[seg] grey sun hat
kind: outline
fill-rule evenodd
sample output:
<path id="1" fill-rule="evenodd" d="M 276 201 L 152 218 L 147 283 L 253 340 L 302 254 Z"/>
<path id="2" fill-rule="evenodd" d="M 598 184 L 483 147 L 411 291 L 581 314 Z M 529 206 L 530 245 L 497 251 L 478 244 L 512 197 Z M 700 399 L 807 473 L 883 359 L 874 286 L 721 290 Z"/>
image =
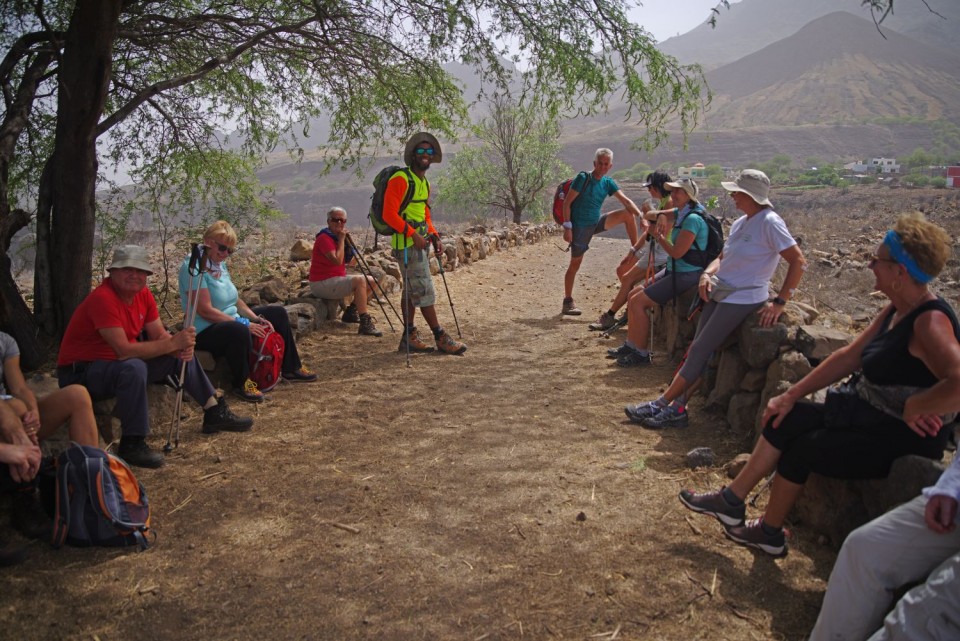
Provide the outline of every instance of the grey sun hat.
<path id="1" fill-rule="evenodd" d="M 664 186 L 670 188 L 671 190 L 676 189 L 681 189 L 687 193 L 691 200 L 696 201 L 699 191 L 699 189 L 695 181 L 691 178 L 681 178 L 674 181 L 664 183 Z"/>
<path id="2" fill-rule="evenodd" d="M 405 164 L 409 167 L 413 165 L 415 150 L 418 145 L 425 142 L 429 143 L 433 148 L 435 153 L 432 159 L 432 164 L 439 163 L 442 161 L 442 150 L 436 137 L 429 133 L 425 132 L 419 132 L 412 135 L 406 144 L 403 158 Z"/>
<path id="3" fill-rule="evenodd" d="M 135 245 L 126 245 L 117 247 L 114 251 L 113 260 L 107 269 L 110 270 L 131 267 L 152 274 L 153 270 L 150 264 L 147 251 L 142 247 Z"/>
<path id="4" fill-rule="evenodd" d="M 770 186 L 770 181 L 768 177 L 764 172 L 754 169 L 744 169 L 738 176 L 734 182 L 721 182 L 722 187 L 729 192 L 741 192 L 747 194 L 759 205 L 773 206 L 768 197 Z"/>

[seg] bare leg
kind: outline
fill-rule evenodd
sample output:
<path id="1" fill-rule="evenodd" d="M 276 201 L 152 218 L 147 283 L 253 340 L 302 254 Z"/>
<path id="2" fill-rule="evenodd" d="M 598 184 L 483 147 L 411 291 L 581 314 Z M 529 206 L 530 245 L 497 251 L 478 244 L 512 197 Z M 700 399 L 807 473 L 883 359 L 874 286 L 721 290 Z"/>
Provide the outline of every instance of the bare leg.
<path id="1" fill-rule="evenodd" d="M 620 209 L 606 215 L 606 221 L 604 231 L 608 231 L 613 227 L 619 224 L 624 224 L 629 238 L 631 246 L 636 245 L 638 238 L 637 224 L 634 215 L 625 209 Z"/>
<path id="2" fill-rule="evenodd" d="M 354 275 L 350 277 L 353 294 L 353 301 L 357 308 L 357 313 L 362 314 L 367 313 L 367 301 L 369 292 L 366 277 L 359 275 Z"/>
<path id="3" fill-rule="evenodd" d="M 421 308 L 421 313 L 430 328 L 433 329 L 440 327 L 434 304 L 430 306 Z"/>
<path id="4" fill-rule="evenodd" d="M 629 319 L 628 328 L 628 340 L 639 349 L 647 349 L 648 345 L 650 321 L 646 311 L 656 305 L 642 290 L 640 292 L 630 296 L 628 307 L 628 315 Z"/>
<path id="5" fill-rule="evenodd" d="M 728 487 L 739 499 L 744 500 L 756 485 L 773 471 L 782 454 L 761 435 L 746 465 Z M 784 493 L 779 500 L 788 500 L 789 504 L 786 509 L 787 512 L 803 486 L 787 482 L 783 479 L 778 478 L 771 493 L 771 497 L 768 507 L 768 513 L 775 500 L 777 492 L 776 486 L 780 486 L 783 481 L 781 491 L 785 491 L 788 484 L 799 489 L 794 494 Z M 782 522 L 782 518 L 777 524 L 765 519 L 770 525 L 779 526 Z"/>
<path id="6" fill-rule="evenodd" d="M 90 397 L 86 388 L 80 385 L 70 385 L 38 399 L 38 406 L 41 424 L 38 436 L 40 440 L 47 438 L 62 424 L 69 421 L 68 432 L 69 438 L 78 444 L 99 447 L 98 434 Z"/>
<path id="7" fill-rule="evenodd" d="M 565 298 L 572 298 L 572 293 L 576 275 L 582 263 L 583 257 L 584 256 L 576 257 L 571 256 L 570 263 L 564 277 L 564 294 Z"/>

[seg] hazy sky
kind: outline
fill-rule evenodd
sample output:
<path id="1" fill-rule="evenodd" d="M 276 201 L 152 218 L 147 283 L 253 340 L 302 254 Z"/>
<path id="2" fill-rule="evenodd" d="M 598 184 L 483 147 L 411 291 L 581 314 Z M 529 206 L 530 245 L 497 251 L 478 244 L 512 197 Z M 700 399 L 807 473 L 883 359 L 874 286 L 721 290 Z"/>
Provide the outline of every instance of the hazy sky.
<path id="1" fill-rule="evenodd" d="M 642 6 L 630 9 L 628 15 L 632 20 L 654 35 L 659 42 L 680 34 L 686 33 L 706 21 L 711 16 L 711 9 L 719 4 L 719 0 L 642 0 Z M 726 10 L 721 8 L 721 17 Z"/>

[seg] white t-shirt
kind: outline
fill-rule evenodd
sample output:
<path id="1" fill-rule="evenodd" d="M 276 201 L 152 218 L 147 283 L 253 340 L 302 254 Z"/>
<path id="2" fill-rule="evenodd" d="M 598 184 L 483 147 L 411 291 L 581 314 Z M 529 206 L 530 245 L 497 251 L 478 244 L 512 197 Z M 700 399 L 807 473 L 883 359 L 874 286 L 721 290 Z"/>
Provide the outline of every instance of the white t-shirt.
<path id="1" fill-rule="evenodd" d="M 734 222 L 724 244 L 723 253 L 717 275 L 725 283 L 739 290 L 724 298 L 723 303 L 754 304 L 767 301 L 769 282 L 780 259 L 780 252 L 796 244 L 783 219 L 770 208 L 766 208 L 751 217 L 742 216 Z"/>

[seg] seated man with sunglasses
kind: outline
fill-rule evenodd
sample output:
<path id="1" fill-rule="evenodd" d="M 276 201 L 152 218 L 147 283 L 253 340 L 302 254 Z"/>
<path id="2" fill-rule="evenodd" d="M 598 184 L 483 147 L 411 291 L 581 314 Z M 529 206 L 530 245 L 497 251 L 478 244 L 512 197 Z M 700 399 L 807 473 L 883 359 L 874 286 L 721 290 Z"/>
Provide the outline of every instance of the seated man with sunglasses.
<path id="1" fill-rule="evenodd" d="M 187 362 L 182 389 L 204 409 L 202 431 L 206 434 L 227 431 L 241 432 L 250 430 L 254 421 L 233 414 L 211 384 L 194 355 L 196 332 L 191 326 L 171 336 L 160 320 L 157 305 L 146 279 L 153 272 L 146 249 L 128 244 L 116 249 L 108 270 L 110 275 L 81 302 L 68 323 L 57 359 L 57 371 L 60 387 L 81 383 L 94 401 L 116 398 L 115 414 L 120 418 L 121 438 L 117 454 L 129 464 L 141 467 L 156 468 L 164 465 L 163 455 L 151 449 L 146 440 L 150 427 L 148 411 L 147 384 L 165 381 L 171 376 L 179 376 L 183 362 Z"/>
<path id="2" fill-rule="evenodd" d="M 327 214 L 327 226 L 316 234 L 312 255 L 309 277 L 310 288 L 313 295 L 321 299 L 340 300 L 353 293 L 353 301 L 342 314 L 342 321 L 348 323 L 359 323 L 358 334 L 377 337 L 382 336 L 367 308 L 367 302 L 374 292 L 375 282 L 371 275 L 355 274 L 346 275 L 346 267 L 357 260 L 346 230 L 347 218 L 346 211 L 340 207 L 332 207 Z"/>

